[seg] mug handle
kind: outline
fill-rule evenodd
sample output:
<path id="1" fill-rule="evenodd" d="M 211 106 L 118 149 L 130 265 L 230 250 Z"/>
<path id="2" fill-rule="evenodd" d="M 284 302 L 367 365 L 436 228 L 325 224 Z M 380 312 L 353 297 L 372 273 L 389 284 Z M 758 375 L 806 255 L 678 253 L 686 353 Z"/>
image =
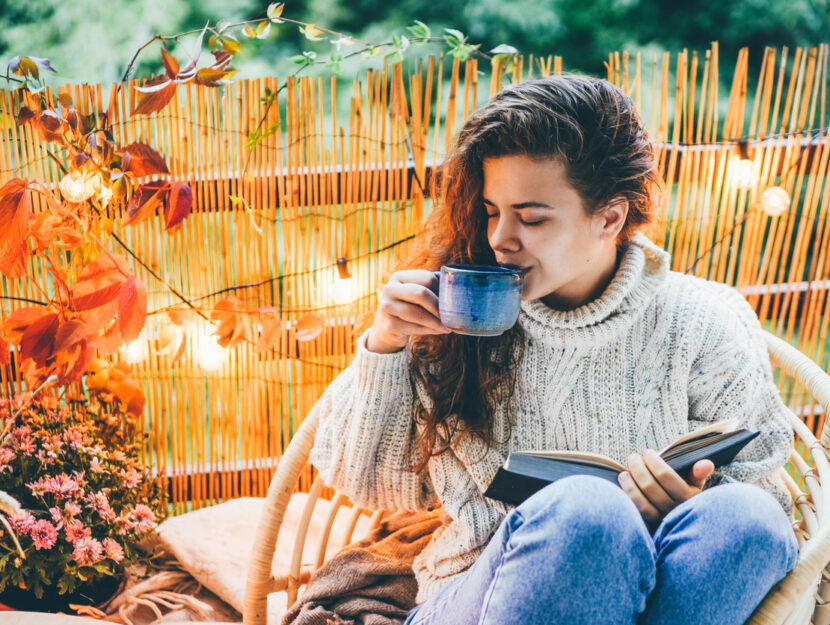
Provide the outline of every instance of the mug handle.
<path id="1" fill-rule="evenodd" d="M 438 280 L 438 285 L 434 291 L 437 296 L 440 286 L 440 278 L 441 272 L 439 271 L 434 271 L 433 274 Z"/>

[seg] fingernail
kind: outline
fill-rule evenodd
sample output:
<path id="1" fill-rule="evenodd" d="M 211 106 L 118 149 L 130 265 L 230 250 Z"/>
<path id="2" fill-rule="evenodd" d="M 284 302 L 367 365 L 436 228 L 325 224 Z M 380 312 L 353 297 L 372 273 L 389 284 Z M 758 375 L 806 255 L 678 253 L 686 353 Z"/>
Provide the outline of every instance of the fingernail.
<path id="1" fill-rule="evenodd" d="M 629 479 L 628 473 L 626 472 L 622 472 L 618 474 L 618 481 L 621 483 L 627 483 Z"/>

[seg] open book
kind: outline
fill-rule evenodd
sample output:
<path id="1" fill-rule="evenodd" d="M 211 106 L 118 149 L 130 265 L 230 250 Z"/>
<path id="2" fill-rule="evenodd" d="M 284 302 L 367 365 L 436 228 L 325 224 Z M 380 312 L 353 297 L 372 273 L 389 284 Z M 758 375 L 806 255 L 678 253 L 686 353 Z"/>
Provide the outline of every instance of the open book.
<path id="1" fill-rule="evenodd" d="M 504 465 L 500 468 L 484 494 L 488 497 L 516 505 L 551 482 L 574 474 L 593 475 L 617 483 L 617 475 L 628 468 L 606 456 L 574 451 L 534 451 L 510 452 Z M 660 452 L 660 456 L 683 478 L 687 480 L 694 464 L 700 460 L 709 459 L 718 467 L 729 463 L 746 444 L 756 437 L 759 433 L 737 427 L 736 420 L 732 419 L 703 427 L 684 435 Z"/>

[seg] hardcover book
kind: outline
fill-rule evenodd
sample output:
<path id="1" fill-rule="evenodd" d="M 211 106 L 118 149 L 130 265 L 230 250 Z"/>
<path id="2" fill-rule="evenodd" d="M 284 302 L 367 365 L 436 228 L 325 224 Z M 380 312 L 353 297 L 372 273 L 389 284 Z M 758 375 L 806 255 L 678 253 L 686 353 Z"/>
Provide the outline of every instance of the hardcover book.
<path id="1" fill-rule="evenodd" d="M 530 451 L 510 452 L 504 465 L 500 468 L 484 495 L 512 505 L 517 505 L 548 484 L 567 476 L 579 474 L 596 476 L 618 484 L 617 475 L 628 467 L 602 455 L 573 451 Z M 695 463 L 704 459 L 712 460 L 716 468 L 732 461 L 741 449 L 757 436 L 758 432 L 736 427 L 735 419 L 717 423 L 689 432 L 661 451 L 660 455 L 682 478 L 687 479 Z"/>

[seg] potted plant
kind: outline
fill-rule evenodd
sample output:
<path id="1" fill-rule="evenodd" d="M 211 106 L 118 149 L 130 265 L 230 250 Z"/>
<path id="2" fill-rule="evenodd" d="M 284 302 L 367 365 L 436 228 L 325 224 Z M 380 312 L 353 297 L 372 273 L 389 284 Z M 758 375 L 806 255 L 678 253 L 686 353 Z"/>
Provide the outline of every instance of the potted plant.
<path id="1" fill-rule="evenodd" d="M 141 436 L 138 420 L 117 397 L 103 389 L 86 393 L 68 391 L 61 396 L 56 392 L 19 394 L 10 400 L 0 398 L 0 492 L 0 602 L 16 609 L 56 612 L 69 610 L 70 604 L 98 605 L 114 594 L 124 578 L 125 569 L 146 555 L 136 547 L 139 540 L 154 529 L 162 513 L 162 483 L 149 475 L 141 461 Z"/>

